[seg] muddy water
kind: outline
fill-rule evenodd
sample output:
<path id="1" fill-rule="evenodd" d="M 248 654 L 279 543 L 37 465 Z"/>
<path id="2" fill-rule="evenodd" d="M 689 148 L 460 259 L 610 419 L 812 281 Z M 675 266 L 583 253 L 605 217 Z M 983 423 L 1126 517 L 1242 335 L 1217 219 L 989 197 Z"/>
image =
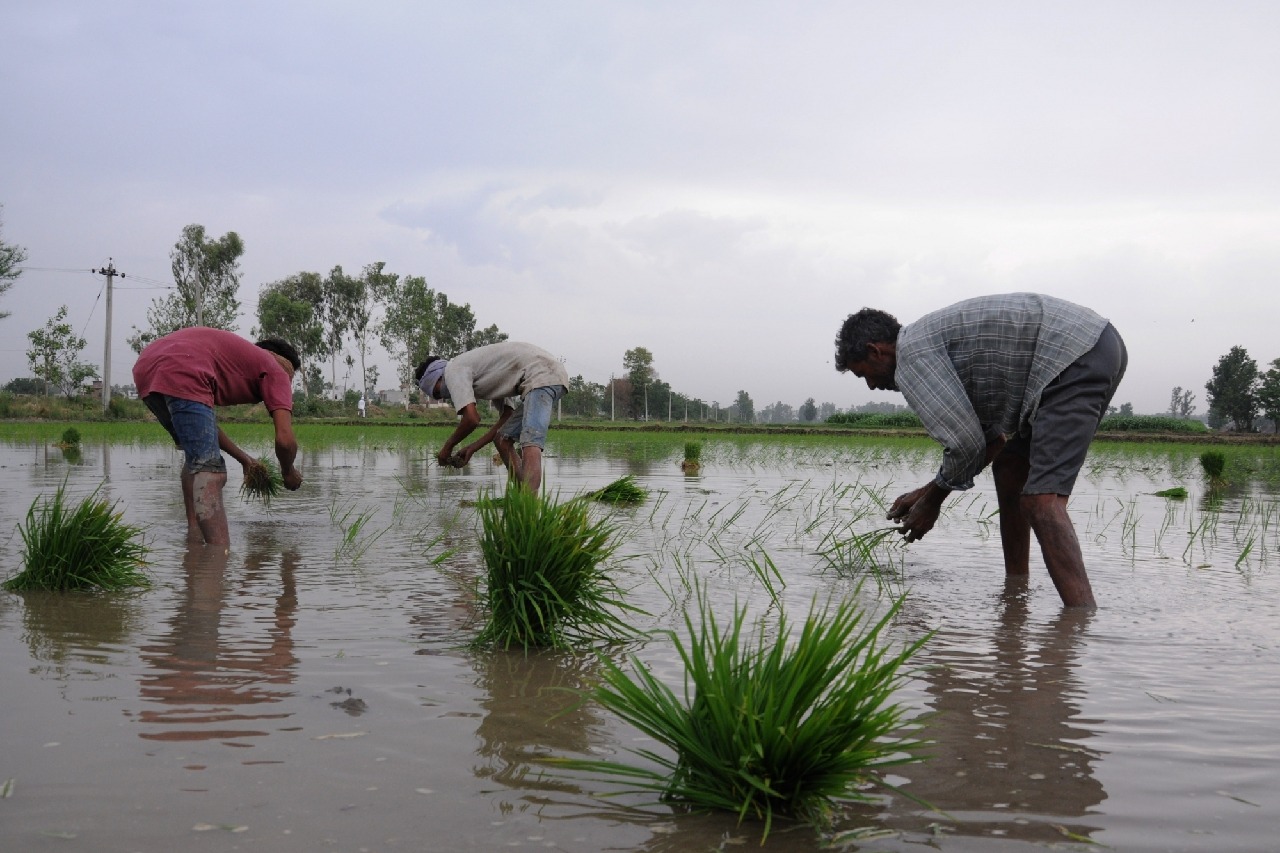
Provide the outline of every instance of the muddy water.
<path id="1" fill-rule="evenodd" d="M 64 482 L 76 498 L 98 488 L 148 533 L 155 588 L 124 597 L 0 593 L 0 780 L 13 780 L 0 804 L 0 848 L 6 851 L 329 850 L 707 850 L 758 842 L 759 827 L 722 817 L 677 814 L 636 797 L 597 799 L 601 786 L 545 774 L 539 756 L 613 757 L 647 742 L 573 692 L 591 683 L 596 664 L 588 655 L 480 653 L 462 647 L 476 629 L 472 590 L 480 569 L 472 499 L 504 478 L 486 459 L 461 472 L 436 469 L 427 446 L 307 450 L 305 487 L 265 511 L 228 490 L 233 546 L 227 555 L 186 547 L 178 488 L 179 455 L 164 446 L 88 445 L 75 465 L 45 445 L 0 445 L 0 564 L 6 577 L 18 571 L 22 541 L 12 533 L 33 499 Z M 1280 705 L 1280 522 L 1271 485 L 1251 480 L 1211 500 L 1187 460 L 1115 449 L 1096 452 L 1071 504 L 1101 609 L 1091 615 L 1063 611 L 1042 567 L 1020 584 L 1003 581 L 989 478 L 951 506 L 926 541 L 877 555 L 892 570 L 865 584 L 827 565 L 832 542 L 880 526 L 874 503 L 924 481 L 937 459 L 929 451 L 852 442 L 848 448 L 706 443 L 699 477 L 679 473 L 680 445 L 548 448 L 547 481 L 568 495 L 632 473 L 652 494 L 643 507 L 611 512 L 626 538 L 616 576 L 650 616 L 634 620 L 642 630 L 675 626 L 695 576 L 724 607 L 744 601 L 763 617 L 777 612 L 751 563 L 766 552 L 782 573 L 781 606 L 799 617 L 814 599 L 857 594 L 871 611 L 906 593 L 895 641 L 934 633 L 898 698 L 915 714 L 930 714 L 931 759 L 901 769 L 892 781 L 936 807 L 932 812 L 898 795 L 842 811 L 828 832 L 782 827 L 764 845 L 769 850 L 990 850 L 1274 850 L 1280 800 L 1276 710 Z M 680 664 L 669 643 L 656 638 L 629 648 L 676 685 Z M 1187 501 L 1172 501 L 1150 494 L 1178 484 L 1191 490 Z"/>

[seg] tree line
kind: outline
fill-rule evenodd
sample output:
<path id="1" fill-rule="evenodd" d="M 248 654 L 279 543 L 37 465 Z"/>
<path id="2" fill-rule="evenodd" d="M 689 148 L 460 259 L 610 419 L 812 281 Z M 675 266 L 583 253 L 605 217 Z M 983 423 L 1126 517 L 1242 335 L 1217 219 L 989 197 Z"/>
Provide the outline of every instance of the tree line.
<path id="1" fill-rule="evenodd" d="M 1268 370 L 1262 372 L 1243 346 L 1233 346 L 1214 366 L 1211 379 L 1206 384 L 1209 426 L 1216 429 L 1228 427 L 1245 432 L 1256 432 L 1258 417 L 1269 419 L 1275 429 L 1280 429 L 1280 358 L 1272 360 Z M 1173 407 L 1185 411 L 1193 398 L 1179 388 L 1174 388 Z M 1179 404 L 1180 393 L 1186 405 Z"/>

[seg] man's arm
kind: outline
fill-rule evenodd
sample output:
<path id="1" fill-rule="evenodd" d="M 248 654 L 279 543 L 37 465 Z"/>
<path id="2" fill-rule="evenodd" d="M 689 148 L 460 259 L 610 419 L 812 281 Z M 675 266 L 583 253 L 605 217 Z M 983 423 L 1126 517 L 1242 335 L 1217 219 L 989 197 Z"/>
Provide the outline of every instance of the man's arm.
<path id="1" fill-rule="evenodd" d="M 271 412 L 275 429 L 275 449 L 285 487 L 291 490 L 296 490 L 300 487 L 303 478 L 300 472 L 294 465 L 298 449 L 291 422 L 291 412 L 286 409 L 277 409 Z"/>
<path id="2" fill-rule="evenodd" d="M 496 422 L 478 439 L 464 448 L 460 452 L 462 463 L 466 464 L 477 451 L 494 440 L 500 430 L 514 413 L 514 408 L 503 404 L 501 413 Z"/>
<path id="3" fill-rule="evenodd" d="M 437 455 L 438 464 L 442 466 L 449 465 L 454 447 L 474 431 L 480 422 L 476 404 L 472 402 L 465 405 L 458 411 L 459 421 L 453 432 L 442 446 Z"/>

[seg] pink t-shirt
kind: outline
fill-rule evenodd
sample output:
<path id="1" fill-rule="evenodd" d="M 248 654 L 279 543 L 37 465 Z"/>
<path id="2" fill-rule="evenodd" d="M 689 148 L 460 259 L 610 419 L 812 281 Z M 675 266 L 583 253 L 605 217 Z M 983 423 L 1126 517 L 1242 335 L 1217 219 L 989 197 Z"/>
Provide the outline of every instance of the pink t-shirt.
<path id="1" fill-rule="evenodd" d="M 272 353 L 231 332 L 203 327 L 191 327 L 178 330 L 155 341 L 143 349 L 132 371 L 139 399 L 151 393 L 160 393 L 213 406 L 218 406 L 264 402 L 268 410 L 292 410 L 291 380 Z"/>

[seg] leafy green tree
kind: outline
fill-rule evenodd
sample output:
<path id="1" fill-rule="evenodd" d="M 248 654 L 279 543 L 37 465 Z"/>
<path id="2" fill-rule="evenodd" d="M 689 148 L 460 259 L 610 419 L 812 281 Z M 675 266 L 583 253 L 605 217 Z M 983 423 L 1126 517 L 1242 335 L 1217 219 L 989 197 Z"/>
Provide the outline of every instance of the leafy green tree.
<path id="1" fill-rule="evenodd" d="M 0 296 L 10 289 L 22 272 L 21 265 L 27 258 L 26 250 L 22 247 L 6 243 L 0 238 Z M 8 317 L 11 312 L 0 312 L 0 320 Z M 3 223 L 0 218 L 0 227 Z"/>
<path id="2" fill-rule="evenodd" d="M 1195 394 L 1189 389 L 1184 389 L 1180 386 L 1176 386 L 1172 389 L 1169 413 L 1172 417 L 1183 419 L 1190 418 L 1196 408 L 1194 404 Z"/>
<path id="3" fill-rule="evenodd" d="M 4 386 L 4 390 L 13 394 L 26 395 L 39 395 L 44 394 L 46 390 L 46 386 L 44 382 L 36 378 L 25 377 L 23 378 L 16 378 L 12 380 Z"/>
<path id="4" fill-rule="evenodd" d="M 1270 367 L 1262 376 L 1257 395 L 1264 416 L 1272 421 L 1274 430 L 1280 433 L 1280 358 L 1272 360 Z"/>
<path id="5" fill-rule="evenodd" d="M 425 278 L 420 276 L 408 276 L 382 283 L 378 296 L 384 307 L 384 319 L 378 328 L 379 340 L 391 356 L 396 366 L 397 378 L 404 384 L 410 384 L 415 367 L 429 354 L 441 354 L 432 350 L 436 323 L 436 292 L 428 286 Z"/>
<path id="6" fill-rule="evenodd" d="M 1232 421 L 1238 430 L 1252 432 L 1259 406 L 1257 391 L 1260 379 L 1256 363 L 1242 346 L 1234 346 L 1227 354 L 1221 357 L 1213 370 L 1213 378 L 1205 385 L 1212 426 L 1220 426 Z"/>
<path id="7" fill-rule="evenodd" d="M 1124 417 L 1134 417 L 1134 411 L 1132 403 L 1127 402 L 1120 405 L 1118 412 L 1119 416 Z"/>
<path id="8" fill-rule="evenodd" d="M 739 390 L 734 404 L 732 408 L 734 420 L 741 423 L 752 423 L 754 420 L 754 405 L 748 393 L 744 390 Z"/>
<path id="9" fill-rule="evenodd" d="M 306 381 L 314 370 L 314 361 L 325 357 L 325 332 L 321 308 L 324 288 L 322 276 L 313 272 L 300 272 L 282 280 L 265 285 L 260 291 L 257 311 L 258 325 L 254 332 L 255 336 L 278 336 L 288 341 L 298 350 L 303 366 L 300 372 L 304 379 L 304 389 L 309 395 L 315 381 Z"/>
<path id="10" fill-rule="evenodd" d="M 563 399 L 563 409 L 569 415 L 579 417 L 596 417 L 607 413 L 607 387 L 601 384 L 587 382 L 581 374 L 570 378 L 566 393 Z"/>
<path id="11" fill-rule="evenodd" d="M 814 398 L 810 397 L 801 405 L 798 412 L 800 420 L 807 422 L 813 422 L 817 417 L 818 413 L 818 409 Z"/>
<path id="12" fill-rule="evenodd" d="M 80 362 L 79 358 L 86 345 L 85 339 L 76 335 L 71 325 L 66 322 L 67 306 L 63 305 L 54 316 L 47 321 L 45 327 L 27 333 L 32 346 L 27 352 L 28 361 L 33 374 L 50 386 L 57 387 L 68 399 L 81 391 L 86 380 L 98 376 L 97 367 Z"/>
<path id="13" fill-rule="evenodd" d="M 240 307 L 237 297 L 240 281 L 239 259 L 244 252 L 244 243 L 236 232 L 230 232 L 215 240 L 207 239 L 204 225 L 192 224 L 184 228 L 181 237 L 170 254 L 172 273 L 176 289 L 174 293 L 154 300 L 147 313 L 148 328 L 144 331 L 134 327 L 135 334 L 129 338 L 129 345 L 137 352 L 154 340 L 178 329 L 197 325 L 234 331 Z"/>
<path id="14" fill-rule="evenodd" d="M 648 416 L 648 390 L 656 378 L 656 373 L 653 367 L 654 358 L 651 352 L 642 346 L 627 350 L 624 354 L 623 364 L 626 375 L 631 387 L 627 400 L 630 416 L 636 419 Z"/>

